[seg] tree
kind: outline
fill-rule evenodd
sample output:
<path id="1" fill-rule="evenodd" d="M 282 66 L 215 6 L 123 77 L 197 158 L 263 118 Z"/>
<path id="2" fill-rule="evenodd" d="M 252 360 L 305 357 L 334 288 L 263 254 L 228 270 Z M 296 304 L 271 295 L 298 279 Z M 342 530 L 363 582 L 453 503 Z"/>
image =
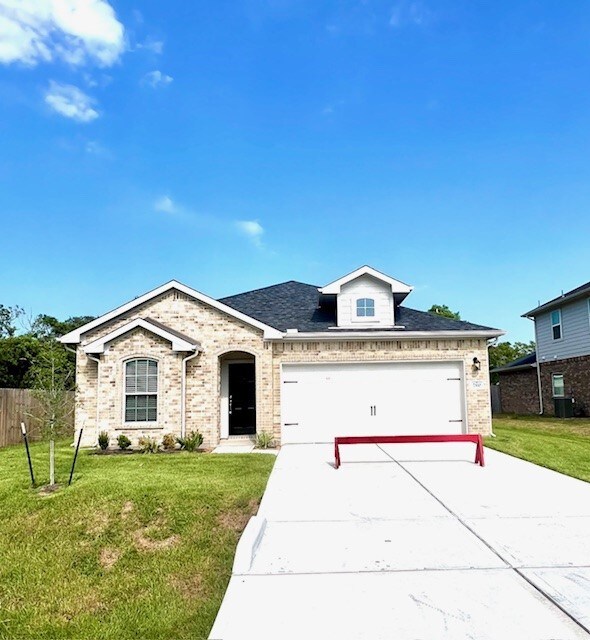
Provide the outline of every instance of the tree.
<path id="1" fill-rule="evenodd" d="M 31 386 L 32 382 L 30 371 L 33 364 L 39 355 L 41 347 L 40 341 L 29 335 L 21 335 L 0 339 L 0 388 L 27 388 Z"/>
<path id="2" fill-rule="evenodd" d="M 535 351 L 535 342 L 531 341 L 527 343 L 521 342 L 513 342 L 505 341 L 489 347 L 489 358 L 490 368 L 495 368 L 504 366 L 515 360 L 531 353 Z"/>
<path id="3" fill-rule="evenodd" d="M 83 325 L 95 319 L 93 316 L 79 316 L 71 317 L 62 322 L 51 315 L 41 314 L 36 317 L 31 326 L 30 333 L 38 338 L 58 338 Z"/>
<path id="4" fill-rule="evenodd" d="M 447 305 L 441 305 L 433 304 L 428 311 L 429 313 L 440 316 L 453 319 L 460 320 L 460 313 L 452 311 Z"/>
<path id="5" fill-rule="evenodd" d="M 93 316 L 77 316 L 61 321 L 52 316 L 42 314 L 33 319 L 20 335 L 16 335 L 15 319 L 23 315 L 22 309 L 18 307 L 11 309 L 0 305 L 0 388 L 31 388 L 34 384 L 35 372 L 40 355 L 46 352 L 51 340 L 63 355 L 63 366 L 67 367 L 70 374 L 68 378 L 68 383 L 72 389 L 75 382 L 75 354 L 65 349 L 57 342 L 57 338 L 93 320 Z"/>
<path id="6" fill-rule="evenodd" d="M 55 485 L 55 440 L 71 434 L 70 419 L 74 409 L 71 394 L 73 371 L 68 361 L 67 355 L 62 346 L 53 338 L 42 340 L 39 354 L 31 368 L 34 393 L 37 400 L 37 406 L 31 416 L 39 425 L 42 437 L 49 441 L 50 453 L 50 486 Z"/>
<path id="7" fill-rule="evenodd" d="M 0 338 L 14 337 L 16 330 L 15 323 L 18 318 L 24 314 L 24 310 L 18 306 L 12 307 L 7 307 L 1 304 L 0 305 Z"/>
<path id="8" fill-rule="evenodd" d="M 505 366 L 511 362 L 527 355 L 535 351 L 535 341 L 530 341 L 526 343 L 517 341 L 513 343 L 505 341 L 489 347 L 489 369 Z M 496 384 L 499 378 L 498 374 L 491 373 L 491 381 Z"/>

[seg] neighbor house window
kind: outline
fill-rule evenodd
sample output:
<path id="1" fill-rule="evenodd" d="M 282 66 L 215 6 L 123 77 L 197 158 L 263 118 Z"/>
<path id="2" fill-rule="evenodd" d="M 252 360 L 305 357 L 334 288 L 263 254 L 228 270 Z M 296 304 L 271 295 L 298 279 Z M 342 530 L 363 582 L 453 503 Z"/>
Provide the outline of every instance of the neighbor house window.
<path id="1" fill-rule="evenodd" d="M 551 314 L 552 336 L 554 340 L 561 339 L 562 335 L 562 322 L 561 311 L 562 310 L 558 309 L 550 313 Z"/>
<path id="2" fill-rule="evenodd" d="M 564 378 L 563 374 L 552 374 L 552 381 L 553 397 L 561 398 L 565 396 L 564 383 Z"/>
<path id="3" fill-rule="evenodd" d="M 155 422 L 157 418 L 158 367 L 157 361 L 149 359 L 134 359 L 125 363 L 125 422 Z"/>
<path id="4" fill-rule="evenodd" d="M 356 307 L 356 313 L 357 317 L 375 317 L 375 303 L 374 299 L 370 298 L 362 298 L 357 300 Z"/>

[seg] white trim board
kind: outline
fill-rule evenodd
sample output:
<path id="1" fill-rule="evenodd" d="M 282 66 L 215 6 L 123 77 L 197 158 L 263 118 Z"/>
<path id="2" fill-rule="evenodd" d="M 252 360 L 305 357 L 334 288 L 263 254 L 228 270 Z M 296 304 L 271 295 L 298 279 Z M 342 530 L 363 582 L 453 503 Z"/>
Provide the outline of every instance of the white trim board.
<path id="1" fill-rule="evenodd" d="M 83 351 L 88 354 L 103 354 L 107 344 L 121 336 L 137 328 L 142 328 L 171 342 L 173 351 L 187 352 L 194 351 L 199 351 L 201 347 L 200 343 L 196 342 L 192 343 L 174 334 L 143 319 L 138 318 L 110 332 L 104 336 L 84 346 Z"/>
<path id="2" fill-rule="evenodd" d="M 367 265 L 365 265 L 323 287 L 319 288 L 320 293 L 327 295 L 339 294 L 342 286 L 364 275 L 368 275 L 391 286 L 391 291 L 394 293 L 409 294 L 413 289 L 413 287 L 380 272 Z"/>
<path id="3" fill-rule="evenodd" d="M 66 334 L 58 340 L 64 344 L 80 344 L 82 335 L 155 298 L 174 289 L 187 295 L 222 312 L 264 332 L 264 338 L 280 338 L 283 334 L 274 328 L 258 321 L 210 297 L 175 280 L 173 280 L 125 304 Z"/>

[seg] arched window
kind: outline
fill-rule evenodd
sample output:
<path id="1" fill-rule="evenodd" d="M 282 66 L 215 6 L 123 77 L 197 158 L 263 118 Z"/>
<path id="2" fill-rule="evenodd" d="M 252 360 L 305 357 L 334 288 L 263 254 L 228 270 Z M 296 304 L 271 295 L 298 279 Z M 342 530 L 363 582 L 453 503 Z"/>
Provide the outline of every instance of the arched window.
<path id="1" fill-rule="evenodd" d="M 157 422 L 158 365 L 157 361 L 145 358 L 127 361 L 125 365 L 125 422 Z"/>
<path id="2" fill-rule="evenodd" d="M 375 317 L 375 303 L 374 299 L 370 298 L 361 298 L 357 299 L 356 308 L 356 313 L 357 317 Z"/>

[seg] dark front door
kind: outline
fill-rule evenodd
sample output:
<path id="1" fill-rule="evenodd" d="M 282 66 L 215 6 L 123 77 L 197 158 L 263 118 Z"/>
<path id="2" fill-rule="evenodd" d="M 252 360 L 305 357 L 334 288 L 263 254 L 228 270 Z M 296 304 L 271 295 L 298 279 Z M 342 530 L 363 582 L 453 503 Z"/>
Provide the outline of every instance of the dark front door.
<path id="1" fill-rule="evenodd" d="M 229 390 L 229 435 L 242 435 L 255 434 L 256 430 L 255 385 L 255 363 L 232 363 L 228 364 Z"/>

